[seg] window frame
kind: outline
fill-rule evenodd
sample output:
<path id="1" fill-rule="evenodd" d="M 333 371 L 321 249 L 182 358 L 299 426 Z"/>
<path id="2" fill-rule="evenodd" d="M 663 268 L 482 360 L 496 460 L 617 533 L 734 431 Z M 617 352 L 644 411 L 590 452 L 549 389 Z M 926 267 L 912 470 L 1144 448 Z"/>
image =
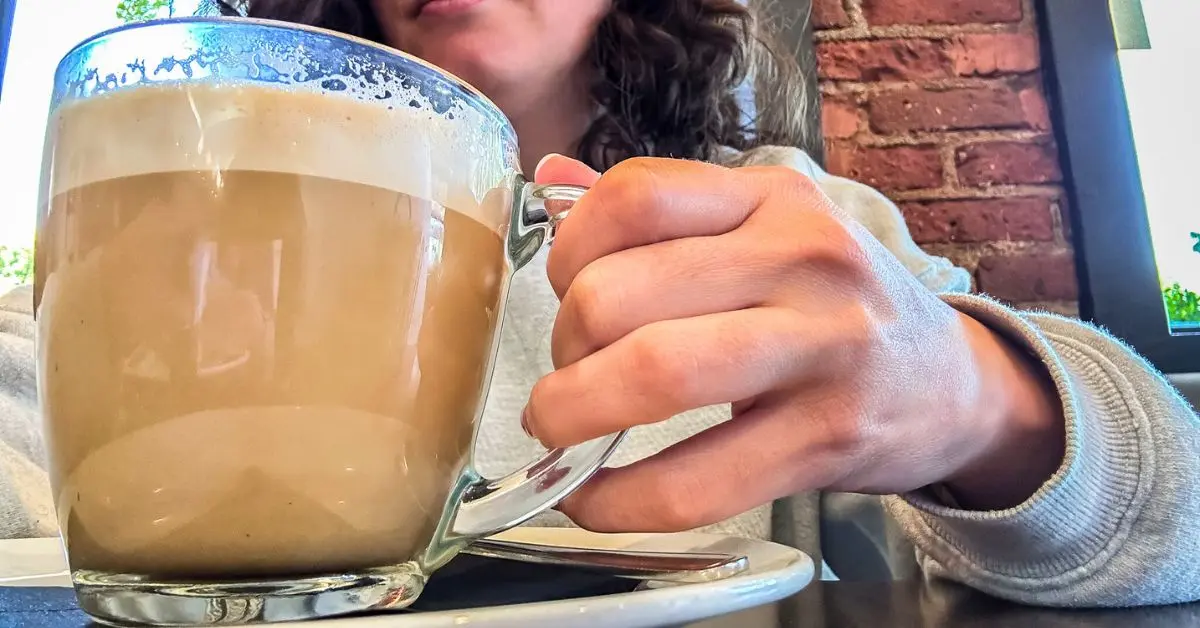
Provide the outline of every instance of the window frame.
<path id="1" fill-rule="evenodd" d="M 1045 60 L 1045 75 L 1054 106 L 1054 125 L 1062 161 L 1079 277 L 1081 318 L 1104 327 L 1130 344 L 1159 369 L 1168 373 L 1200 372 L 1200 334 L 1171 334 L 1153 249 L 1128 106 L 1118 60 L 1118 45 L 1108 1 L 1097 0 L 1037 0 Z"/>

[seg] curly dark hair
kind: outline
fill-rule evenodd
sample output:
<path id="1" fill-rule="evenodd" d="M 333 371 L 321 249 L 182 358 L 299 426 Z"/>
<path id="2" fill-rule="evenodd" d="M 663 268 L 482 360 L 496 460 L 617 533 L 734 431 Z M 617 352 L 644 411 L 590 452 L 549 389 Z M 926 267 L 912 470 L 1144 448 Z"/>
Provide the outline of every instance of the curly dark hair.
<path id="1" fill-rule="evenodd" d="M 590 92 L 600 114 L 579 141 L 578 157 L 602 171 L 629 157 L 662 156 L 713 161 L 722 147 L 744 150 L 766 144 L 803 146 L 805 135 L 803 87 L 794 57 L 779 52 L 755 13 L 737 0 L 613 0 L 612 9 L 600 24 L 590 53 L 596 68 Z M 367 0 L 249 0 L 247 15 L 321 27 L 381 42 L 382 31 Z M 757 111 L 749 111 L 739 91 L 749 76 L 772 86 L 771 93 L 759 93 Z"/>

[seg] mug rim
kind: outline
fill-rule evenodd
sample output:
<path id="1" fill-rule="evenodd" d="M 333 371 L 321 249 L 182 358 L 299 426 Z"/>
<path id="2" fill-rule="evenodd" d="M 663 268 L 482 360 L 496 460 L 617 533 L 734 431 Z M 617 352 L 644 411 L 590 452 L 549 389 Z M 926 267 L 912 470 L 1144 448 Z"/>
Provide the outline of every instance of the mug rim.
<path id="1" fill-rule="evenodd" d="M 156 19 L 127 23 L 98 32 L 76 43 L 60 59 L 55 67 L 54 80 L 56 90 L 60 74 L 69 60 L 93 43 L 121 32 L 177 24 L 210 24 L 228 26 L 256 26 L 284 30 L 295 30 L 340 39 L 352 44 L 371 48 L 445 78 L 448 85 L 459 92 L 467 102 L 501 123 L 515 139 L 515 130 L 511 122 L 499 107 L 479 89 L 448 70 L 406 52 L 371 40 L 329 29 L 279 20 L 236 16 L 187 16 Z"/>

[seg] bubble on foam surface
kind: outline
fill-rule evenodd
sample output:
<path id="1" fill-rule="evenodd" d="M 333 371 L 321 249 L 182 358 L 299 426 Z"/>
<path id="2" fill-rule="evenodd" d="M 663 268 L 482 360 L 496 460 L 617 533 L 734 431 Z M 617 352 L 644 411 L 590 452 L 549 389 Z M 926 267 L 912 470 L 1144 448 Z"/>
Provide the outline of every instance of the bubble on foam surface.
<path id="1" fill-rule="evenodd" d="M 227 96 L 244 87 L 244 93 L 310 94 L 310 98 L 276 99 L 265 109 L 293 127 L 291 140 L 315 151 L 321 141 L 330 145 L 318 156 L 337 174 L 357 169 L 360 182 L 421 194 L 460 208 L 467 199 L 452 199 L 449 190 L 466 186 L 471 201 L 479 204 L 518 163 L 516 140 L 504 116 L 473 88 L 425 63 L 383 47 L 325 32 L 254 20 L 185 19 L 151 23 L 101 34 L 76 48 L 59 64 L 51 110 L 61 127 L 65 113 L 80 113 L 119 94 L 155 87 L 191 94 L 224 90 Z M 109 106 L 109 129 L 86 129 L 76 123 L 65 137 L 88 146 L 87 162 L 102 157 L 117 160 L 117 164 L 82 164 L 83 153 L 74 150 L 74 163 L 55 163 L 54 191 L 113 176 L 124 162 L 126 171 L 152 167 L 148 156 L 140 168 L 135 152 L 147 152 L 174 168 L 221 165 L 205 162 L 202 149 L 170 155 L 171 147 L 195 147 L 205 136 L 218 134 L 217 123 L 224 122 L 246 136 L 228 140 L 222 156 L 210 140 L 207 159 L 231 161 L 229 165 L 287 172 L 288 149 L 275 156 L 245 140 L 258 131 L 260 141 L 288 141 L 287 129 L 267 132 L 270 122 L 251 118 L 266 116 L 266 110 L 235 112 L 236 98 L 219 106 L 213 101 L 208 111 L 153 112 L 158 121 L 118 115 Z M 426 169 L 441 174 L 455 172 L 455 180 L 416 184 L 395 180 L 420 170 L 418 151 L 428 152 Z M 411 153 L 404 158 L 387 157 L 386 143 L 396 152 Z M 121 147 L 104 147 L 104 142 L 117 142 Z M 154 110 L 145 107 L 140 115 L 150 115 Z M 321 95 L 326 106 L 311 97 Z M 368 158 L 383 159 L 373 165 Z"/>
<path id="2" fill-rule="evenodd" d="M 282 84 L 294 89 L 316 89 L 345 92 L 361 100 L 417 102 L 440 116 L 453 112 L 474 119 L 489 132 L 511 133 L 506 121 L 482 95 L 453 76 L 410 56 L 366 42 L 353 40 L 325 32 L 260 21 L 181 20 L 153 23 L 103 34 L 75 49 L 59 67 L 53 103 L 95 95 L 130 85 L 178 80 L 227 79 Z"/>

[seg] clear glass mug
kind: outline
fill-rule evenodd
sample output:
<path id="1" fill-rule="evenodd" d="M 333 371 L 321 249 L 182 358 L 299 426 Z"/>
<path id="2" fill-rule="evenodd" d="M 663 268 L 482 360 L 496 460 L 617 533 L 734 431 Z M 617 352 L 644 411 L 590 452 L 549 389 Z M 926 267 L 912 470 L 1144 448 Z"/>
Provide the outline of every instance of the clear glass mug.
<path id="1" fill-rule="evenodd" d="M 48 128 L 35 265 L 39 395 L 45 419 L 56 505 L 73 581 L 82 609 L 102 622 L 117 624 L 204 625 L 290 620 L 407 606 L 419 594 L 427 576 L 473 540 L 516 525 L 559 501 L 598 469 L 620 441 L 620 434 L 559 450 L 503 479 L 482 478 L 470 460 L 493 365 L 510 276 L 551 240 L 561 215 L 550 216 L 547 201 L 577 201 L 581 187 L 532 185 L 520 174 L 515 133 L 501 112 L 479 92 L 435 67 L 387 47 L 317 29 L 248 19 L 191 18 L 144 23 L 103 33 L 77 46 L 58 66 Z"/>

